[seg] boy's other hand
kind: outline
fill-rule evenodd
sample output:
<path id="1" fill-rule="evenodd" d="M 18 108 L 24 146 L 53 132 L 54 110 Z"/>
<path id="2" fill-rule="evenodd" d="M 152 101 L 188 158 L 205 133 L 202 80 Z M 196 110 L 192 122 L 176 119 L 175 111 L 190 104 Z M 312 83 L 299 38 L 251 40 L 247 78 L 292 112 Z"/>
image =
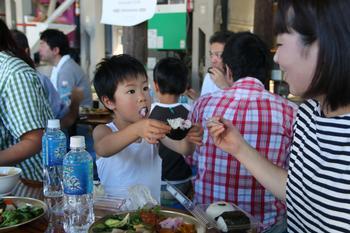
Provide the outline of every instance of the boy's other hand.
<path id="1" fill-rule="evenodd" d="M 171 128 L 170 126 L 161 121 L 156 120 L 152 119 L 143 119 L 137 123 L 137 133 L 140 137 L 145 139 L 148 143 L 153 144 L 159 143 L 159 140 L 165 137 L 166 134 L 170 132 Z"/>
<path id="2" fill-rule="evenodd" d="M 201 146 L 202 144 L 203 135 L 204 131 L 201 125 L 196 123 L 197 124 L 193 124 L 192 128 L 191 128 L 186 137 L 187 141 L 188 141 L 196 145 Z"/>

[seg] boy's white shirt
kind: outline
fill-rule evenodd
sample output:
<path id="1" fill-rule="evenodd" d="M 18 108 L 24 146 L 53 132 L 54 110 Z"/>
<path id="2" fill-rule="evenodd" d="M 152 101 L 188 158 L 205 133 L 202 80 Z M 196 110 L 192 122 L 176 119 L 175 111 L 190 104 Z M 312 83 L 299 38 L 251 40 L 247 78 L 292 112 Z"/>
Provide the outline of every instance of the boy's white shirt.
<path id="1" fill-rule="evenodd" d="M 160 201 L 161 173 L 161 159 L 159 156 L 157 146 L 148 143 L 142 139 L 141 143 L 133 143 L 124 148 L 123 150 L 109 157 L 99 157 L 97 161 L 96 161 L 99 177 L 106 193 L 112 195 L 122 198 L 126 198 L 128 194 L 128 187 L 133 185 L 142 184 L 149 188 L 155 200 Z M 105 125 L 115 132 L 119 131 L 115 124 L 112 122 Z"/>

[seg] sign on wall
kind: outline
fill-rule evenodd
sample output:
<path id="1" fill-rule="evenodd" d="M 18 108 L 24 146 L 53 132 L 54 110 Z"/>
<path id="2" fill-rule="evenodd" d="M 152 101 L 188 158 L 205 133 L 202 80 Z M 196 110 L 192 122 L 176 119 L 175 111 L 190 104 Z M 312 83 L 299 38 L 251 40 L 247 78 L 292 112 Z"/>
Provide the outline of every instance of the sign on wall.
<path id="1" fill-rule="evenodd" d="M 143 22 L 153 17 L 156 9 L 156 5 L 157 1 L 155 0 L 103 0 L 102 11 L 101 23 L 122 26 L 133 26 Z"/>

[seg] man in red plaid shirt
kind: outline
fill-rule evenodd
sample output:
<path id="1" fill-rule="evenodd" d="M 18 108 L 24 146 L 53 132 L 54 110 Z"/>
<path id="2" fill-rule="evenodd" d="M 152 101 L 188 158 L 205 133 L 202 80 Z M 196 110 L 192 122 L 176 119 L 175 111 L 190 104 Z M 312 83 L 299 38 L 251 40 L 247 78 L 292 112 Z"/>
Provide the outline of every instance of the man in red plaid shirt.
<path id="1" fill-rule="evenodd" d="M 270 69 L 270 59 L 266 46 L 257 36 L 247 32 L 234 34 L 225 46 L 223 54 L 223 61 L 226 66 L 226 79 L 232 86 L 226 89 L 200 97 L 194 105 L 190 118 L 192 122 L 201 123 L 204 129 L 203 146 L 197 147 L 192 159 L 192 163 L 197 169 L 197 174 L 195 180 L 195 202 L 200 203 L 211 203 L 221 200 L 234 203 L 251 214 L 264 224 L 265 231 L 278 221 L 284 218 L 285 212 L 285 204 L 277 199 L 258 182 L 232 155 L 228 154 L 215 146 L 212 139 L 208 135 L 208 130 L 205 123 L 211 116 L 221 116 L 226 119 L 230 119 L 247 141 L 262 154 L 275 164 L 281 167 L 286 167 L 288 163 L 288 153 L 292 138 L 292 128 L 297 106 L 285 99 L 266 90 L 264 85 L 267 86 Z"/>

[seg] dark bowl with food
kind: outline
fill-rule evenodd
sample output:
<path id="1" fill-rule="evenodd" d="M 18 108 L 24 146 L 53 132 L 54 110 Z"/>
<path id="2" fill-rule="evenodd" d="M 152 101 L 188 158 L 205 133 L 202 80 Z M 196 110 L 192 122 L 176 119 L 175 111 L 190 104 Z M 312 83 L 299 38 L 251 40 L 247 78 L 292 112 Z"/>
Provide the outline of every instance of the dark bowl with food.
<path id="1" fill-rule="evenodd" d="M 171 129 L 170 133 L 169 133 L 165 135 L 174 140 L 181 140 L 186 137 L 188 132 L 189 132 L 190 128 L 188 129 L 181 129 L 177 128 L 179 129 Z"/>
<path id="2" fill-rule="evenodd" d="M 170 125 L 172 129 L 171 129 L 170 133 L 167 134 L 168 137 L 174 140 L 181 140 L 186 137 L 189 131 L 192 127 L 191 121 L 182 119 L 183 118 L 177 118 L 173 119 L 168 119 L 167 121 L 169 125 Z"/>

